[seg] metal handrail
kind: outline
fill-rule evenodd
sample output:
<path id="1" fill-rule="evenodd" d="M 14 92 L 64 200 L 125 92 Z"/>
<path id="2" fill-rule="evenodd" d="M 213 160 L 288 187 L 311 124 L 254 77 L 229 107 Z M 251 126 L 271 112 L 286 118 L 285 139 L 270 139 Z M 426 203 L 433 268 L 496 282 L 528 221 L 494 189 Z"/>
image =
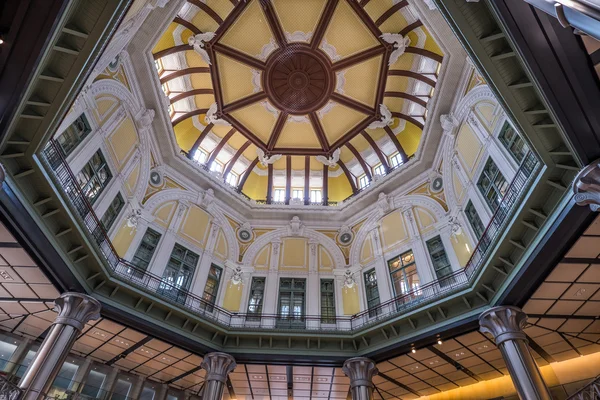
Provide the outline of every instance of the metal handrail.
<path id="1" fill-rule="evenodd" d="M 16 400 L 20 399 L 24 391 L 15 384 L 9 381 L 4 375 L 0 375 L 0 400 Z"/>
<path id="2" fill-rule="evenodd" d="M 104 227 L 95 214 L 91 205 L 80 188 L 75 177 L 57 143 L 52 139 L 43 150 L 43 160 L 53 173 L 54 178 L 68 199 L 76 217 L 80 220 L 91 236 L 92 242 L 110 266 L 109 273 L 123 281 L 142 290 L 159 296 L 164 300 L 226 328 L 250 330 L 261 329 L 310 331 L 315 330 L 323 332 L 355 331 L 394 317 L 440 297 L 465 288 L 482 266 L 488 251 L 504 225 L 508 220 L 508 214 L 513 208 L 522 194 L 534 171 L 540 165 L 537 159 L 530 151 L 524 159 L 475 249 L 466 267 L 394 298 L 377 306 L 351 316 L 324 317 L 319 315 L 288 316 L 277 314 L 235 313 L 222 308 L 209 301 L 155 275 L 119 257 L 110 240 Z"/>
<path id="3" fill-rule="evenodd" d="M 566 400 L 600 400 L 600 375 L 595 378 L 595 379 L 575 393 Z"/>

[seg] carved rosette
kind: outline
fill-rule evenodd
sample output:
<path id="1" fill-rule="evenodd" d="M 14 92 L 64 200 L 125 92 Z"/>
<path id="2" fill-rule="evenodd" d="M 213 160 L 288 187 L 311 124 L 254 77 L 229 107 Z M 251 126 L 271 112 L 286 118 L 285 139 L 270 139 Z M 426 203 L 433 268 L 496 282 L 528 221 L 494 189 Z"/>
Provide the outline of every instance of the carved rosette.
<path id="1" fill-rule="evenodd" d="M 201 364 L 202 369 L 206 370 L 206 381 L 218 381 L 224 383 L 226 382 L 228 376 L 237 366 L 235 359 L 231 355 L 220 352 L 213 352 L 205 355 Z"/>
<path id="2" fill-rule="evenodd" d="M 600 209 L 600 158 L 587 166 L 579 172 L 574 181 L 573 186 L 574 198 L 578 205 L 583 206 L 589 205 L 590 209 L 595 212 Z"/>
<path id="3" fill-rule="evenodd" d="M 86 323 L 91 320 L 95 320 L 100 318 L 101 305 L 98 301 L 90 296 L 84 294 L 73 292 L 66 292 L 55 300 L 55 308 L 58 313 L 58 315 L 54 322 L 56 324 L 63 324 L 72 326 L 81 331 Z"/>
<path id="4" fill-rule="evenodd" d="M 361 386 L 374 387 L 372 380 L 373 376 L 377 375 L 379 372 L 374 362 L 368 358 L 362 357 L 349 358 L 344 362 L 342 370 L 350 379 L 351 388 Z"/>
<path id="5" fill-rule="evenodd" d="M 512 306 L 499 306 L 490 309 L 481 314 L 479 318 L 480 330 L 483 333 L 487 333 L 492 334 L 497 346 L 505 341 L 510 340 L 526 340 L 526 335 L 523 330 L 527 321 L 527 316 L 520 308 Z"/>

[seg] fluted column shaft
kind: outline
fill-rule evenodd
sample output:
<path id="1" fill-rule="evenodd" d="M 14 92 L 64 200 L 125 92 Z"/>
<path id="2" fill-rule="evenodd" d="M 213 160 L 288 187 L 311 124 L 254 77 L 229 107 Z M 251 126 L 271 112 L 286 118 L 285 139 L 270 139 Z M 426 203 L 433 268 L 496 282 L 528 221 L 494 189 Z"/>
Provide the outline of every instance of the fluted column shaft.
<path id="1" fill-rule="evenodd" d="M 372 381 L 373 376 L 378 374 L 378 370 L 372 360 L 362 357 L 355 357 L 345 361 L 342 370 L 350 379 L 350 383 L 352 400 L 369 400 L 373 399 L 373 395 L 374 385 Z"/>
<path id="2" fill-rule="evenodd" d="M 479 320 L 481 332 L 492 334 L 506 364 L 512 380 L 520 399 L 527 400 L 551 400 L 552 398 L 532 355 L 528 347 L 526 335 L 523 330 L 527 320 L 527 316 L 520 308 L 509 306 L 493 307 L 480 315 Z"/>
<path id="3" fill-rule="evenodd" d="M 24 390 L 23 400 L 36 400 L 44 395 L 49 389 L 70 351 L 78 335 L 88 321 L 100 318 L 100 303 L 92 297 L 83 294 L 67 292 L 61 295 L 55 302 L 58 315 L 23 378 L 19 383 L 19 387 Z"/>
<path id="4" fill-rule="evenodd" d="M 230 355 L 225 353 L 216 352 L 206 354 L 201 364 L 201 367 L 206 370 L 205 383 L 202 396 L 203 400 L 221 400 L 223 397 L 224 387 L 229 374 L 235 369 L 237 365 L 234 358 Z"/>

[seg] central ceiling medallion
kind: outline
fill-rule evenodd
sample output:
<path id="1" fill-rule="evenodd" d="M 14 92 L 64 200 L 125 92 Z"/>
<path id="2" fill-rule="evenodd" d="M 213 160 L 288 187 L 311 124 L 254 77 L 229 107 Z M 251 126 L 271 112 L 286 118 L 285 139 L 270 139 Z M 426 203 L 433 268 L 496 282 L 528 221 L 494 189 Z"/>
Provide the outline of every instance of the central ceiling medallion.
<path id="1" fill-rule="evenodd" d="M 266 70 L 263 76 L 263 86 L 271 102 L 282 111 L 295 115 L 304 115 L 322 108 L 329 100 L 335 88 L 335 74 L 332 69 L 331 63 L 327 57 L 319 50 L 303 44 L 294 44 L 273 53 L 267 61 Z"/>

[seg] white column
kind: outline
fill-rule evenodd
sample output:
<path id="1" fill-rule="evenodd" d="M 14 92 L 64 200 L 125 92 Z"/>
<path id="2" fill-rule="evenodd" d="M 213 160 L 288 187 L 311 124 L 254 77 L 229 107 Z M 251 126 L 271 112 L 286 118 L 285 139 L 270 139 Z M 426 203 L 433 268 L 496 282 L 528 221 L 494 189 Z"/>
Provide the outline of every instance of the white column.
<path id="1" fill-rule="evenodd" d="M 447 225 L 439 231 L 439 234 L 447 256 L 450 263 L 453 271 L 457 271 L 461 268 L 460 263 L 456 254 L 454 248 L 452 244 L 451 233 L 451 226 Z"/>
<path id="2" fill-rule="evenodd" d="M 271 244 L 271 251 L 269 271 L 265 283 L 265 289 L 263 309 L 263 314 L 270 314 L 272 315 L 277 313 L 277 299 L 279 283 L 278 269 L 279 263 L 279 256 L 282 243 L 280 240 L 274 240 Z M 275 327 L 275 318 L 262 318 L 261 326 L 266 327 Z"/>
<path id="3" fill-rule="evenodd" d="M 318 242 L 311 239 L 309 242 L 309 269 L 307 281 L 306 304 L 306 315 L 313 316 L 320 316 L 320 282 L 318 268 L 318 258 L 317 254 L 318 248 Z M 320 323 L 320 319 L 309 319 L 306 324 L 308 329 L 314 328 L 315 329 L 319 327 Z"/>
<path id="4" fill-rule="evenodd" d="M 412 208 L 403 211 L 403 213 L 410 236 L 411 237 L 410 244 L 415 257 L 416 267 L 422 286 L 423 285 L 434 280 L 433 268 L 430 261 L 429 256 L 415 221 L 415 217 Z"/>
<path id="5" fill-rule="evenodd" d="M 176 212 L 171 221 L 168 228 L 160 242 L 155 251 L 156 257 L 149 267 L 149 272 L 158 276 L 161 277 L 167 264 L 176 241 L 176 236 L 184 216 L 189 206 L 183 202 L 179 202 L 177 208 Z"/>

